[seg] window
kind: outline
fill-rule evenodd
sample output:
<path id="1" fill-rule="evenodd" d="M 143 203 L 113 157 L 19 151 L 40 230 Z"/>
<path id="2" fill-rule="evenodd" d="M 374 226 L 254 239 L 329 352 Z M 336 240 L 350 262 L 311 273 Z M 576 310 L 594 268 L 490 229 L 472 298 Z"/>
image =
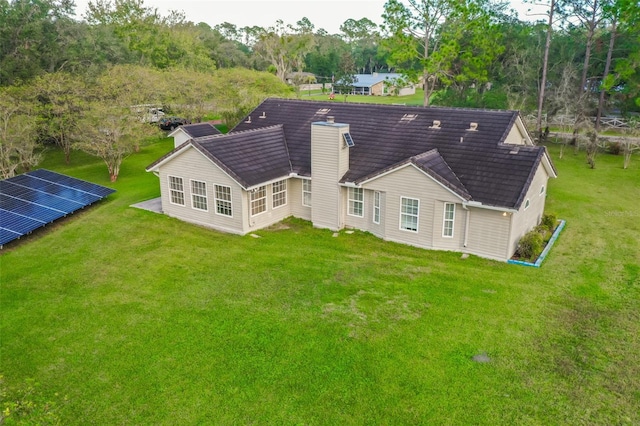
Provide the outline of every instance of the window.
<path id="1" fill-rule="evenodd" d="M 215 193 L 216 213 L 220 215 L 232 217 L 231 188 L 227 186 L 215 185 Z"/>
<path id="2" fill-rule="evenodd" d="M 283 180 L 272 184 L 272 204 L 274 208 L 282 206 L 286 204 L 286 199 L 287 181 Z"/>
<path id="3" fill-rule="evenodd" d="M 266 211 L 266 186 L 261 186 L 251 192 L 251 216 L 256 215 L 262 213 Z"/>
<path id="4" fill-rule="evenodd" d="M 445 203 L 444 208 L 443 231 L 443 237 L 453 237 L 454 228 L 455 208 L 455 204 L 451 203 Z"/>
<path id="5" fill-rule="evenodd" d="M 363 209 L 364 200 L 363 188 L 358 188 L 348 187 L 348 215 L 354 216 L 363 217 L 364 207 Z"/>
<path id="6" fill-rule="evenodd" d="M 400 227 L 401 229 L 409 231 L 417 232 L 418 230 L 419 204 L 419 200 L 410 198 L 401 197 Z"/>
<path id="7" fill-rule="evenodd" d="M 376 191 L 374 193 L 374 199 L 373 218 L 373 222 L 377 224 L 381 223 L 380 222 L 380 192 Z"/>
<path id="8" fill-rule="evenodd" d="M 311 206 L 311 180 L 305 179 L 302 182 L 302 204 L 305 206 Z"/>
<path id="9" fill-rule="evenodd" d="M 168 176 L 169 181 L 170 199 L 171 204 L 181 205 L 184 206 L 185 204 L 184 194 L 183 179 L 179 177 L 172 176 Z"/>
<path id="10" fill-rule="evenodd" d="M 191 188 L 192 206 L 194 209 L 206 211 L 208 210 L 207 201 L 207 196 L 206 183 L 201 181 L 197 181 L 191 180 Z"/>
<path id="11" fill-rule="evenodd" d="M 524 205 L 524 210 L 527 210 L 529 208 L 530 204 L 530 200 L 528 199 L 526 199 L 525 206 Z"/>
<path id="12" fill-rule="evenodd" d="M 539 195 L 542 196 L 545 192 L 545 187 L 543 184 L 540 189 Z"/>

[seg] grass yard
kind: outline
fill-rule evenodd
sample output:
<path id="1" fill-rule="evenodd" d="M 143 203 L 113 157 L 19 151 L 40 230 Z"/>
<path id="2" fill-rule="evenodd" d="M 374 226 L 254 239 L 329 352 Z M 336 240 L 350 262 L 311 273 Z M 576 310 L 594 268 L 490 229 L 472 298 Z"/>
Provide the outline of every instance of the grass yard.
<path id="1" fill-rule="evenodd" d="M 550 148 L 561 178 L 549 183 L 547 206 L 568 224 L 541 269 L 509 265 L 454 253 L 434 252 L 382 241 L 363 232 L 333 236 L 331 231 L 313 229 L 306 221 L 290 220 L 275 229 L 257 232 L 262 238 L 230 236 L 128 206 L 160 195 L 156 176 L 143 172 L 145 166 L 169 150 L 173 143 L 166 139 L 146 147 L 126 160 L 114 194 L 108 200 L 2 251 L 0 255 L 1 410 L 6 424 L 269 424 L 348 425 L 355 424 L 599 425 L 640 424 L 640 159 L 636 155 L 629 170 L 622 170 L 622 157 L 598 156 L 596 170 L 589 170 L 582 154 L 557 160 L 557 147 Z M 74 152 L 71 166 L 63 166 L 61 153 L 51 150 L 42 166 L 109 186 L 106 169 L 99 161 Z M 485 353 L 492 361 L 480 364 L 471 358 Z"/>

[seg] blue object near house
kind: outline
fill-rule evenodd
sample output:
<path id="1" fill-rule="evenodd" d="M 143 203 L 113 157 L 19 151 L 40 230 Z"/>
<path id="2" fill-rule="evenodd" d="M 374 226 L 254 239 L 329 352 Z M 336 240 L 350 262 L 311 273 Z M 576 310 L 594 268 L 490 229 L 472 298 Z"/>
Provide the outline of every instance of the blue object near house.
<path id="1" fill-rule="evenodd" d="M 557 239 L 560 233 L 563 229 L 566 223 L 566 220 L 560 220 L 560 224 L 556 228 L 552 236 L 548 242 L 546 246 L 540 255 L 534 263 L 529 262 L 510 259 L 508 263 L 512 264 L 516 264 L 525 266 L 540 267 L 543 261 L 544 260 Z"/>

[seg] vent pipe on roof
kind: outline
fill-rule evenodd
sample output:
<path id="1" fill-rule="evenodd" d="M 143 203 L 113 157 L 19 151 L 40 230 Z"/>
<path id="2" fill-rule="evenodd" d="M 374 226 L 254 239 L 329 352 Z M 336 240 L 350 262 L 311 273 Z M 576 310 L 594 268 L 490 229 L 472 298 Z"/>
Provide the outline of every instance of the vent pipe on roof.
<path id="1" fill-rule="evenodd" d="M 471 122 L 470 124 L 470 128 L 466 130 L 475 131 L 476 131 L 478 126 L 478 123 L 476 122 Z"/>
<path id="2" fill-rule="evenodd" d="M 263 110 L 262 115 L 261 115 L 258 117 L 262 119 L 266 118 L 266 111 L 265 113 Z"/>
<path id="3" fill-rule="evenodd" d="M 245 123 L 251 123 L 251 116 L 248 116 L 247 121 L 246 119 Z"/>
<path id="4" fill-rule="evenodd" d="M 335 117 L 333 116 L 327 116 L 327 120 L 326 122 L 331 124 L 335 123 Z"/>
<path id="5" fill-rule="evenodd" d="M 460 143 L 463 143 L 463 138 L 461 135 L 460 139 Z"/>
<path id="6" fill-rule="evenodd" d="M 431 128 L 434 129 L 440 129 L 441 121 L 439 120 L 433 120 L 433 125 L 429 127 Z"/>

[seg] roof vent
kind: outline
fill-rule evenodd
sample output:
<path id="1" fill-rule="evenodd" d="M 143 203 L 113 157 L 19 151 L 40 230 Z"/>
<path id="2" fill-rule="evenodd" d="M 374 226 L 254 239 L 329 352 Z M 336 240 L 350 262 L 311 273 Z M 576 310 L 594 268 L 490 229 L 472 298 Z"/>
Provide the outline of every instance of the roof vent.
<path id="1" fill-rule="evenodd" d="M 464 143 L 462 142 L 464 141 L 462 135 L 460 138 L 460 143 Z"/>
<path id="2" fill-rule="evenodd" d="M 335 123 L 335 119 L 334 116 L 327 116 L 327 118 L 326 122 L 331 124 Z"/>
<path id="3" fill-rule="evenodd" d="M 414 120 L 417 118 L 418 114 L 404 114 L 400 121 L 407 122 L 409 122 Z"/>
<path id="4" fill-rule="evenodd" d="M 470 125 L 469 129 L 466 129 L 472 131 L 476 131 L 478 126 L 478 123 L 476 122 L 471 122 Z"/>
<path id="5" fill-rule="evenodd" d="M 248 116 L 247 120 L 245 120 L 245 123 L 249 123 L 253 122 L 251 120 L 251 116 Z"/>
<path id="6" fill-rule="evenodd" d="M 330 110 L 330 108 L 323 108 L 316 111 L 316 115 L 326 115 Z"/>
<path id="7" fill-rule="evenodd" d="M 258 117 L 262 119 L 266 118 L 266 111 L 265 113 L 263 110 L 262 115 L 261 115 Z"/>
<path id="8" fill-rule="evenodd" d="M 514 146 L 509 153 L 510 154 L 518 154 L 519 150 L 519 146 Z"/>
<path id="9" fill-rule="evenodd" d="M 441 121 L 439 120 L 433 120 L 433 125 L 428 128 L 435 129 L 440 129 Z"/>

